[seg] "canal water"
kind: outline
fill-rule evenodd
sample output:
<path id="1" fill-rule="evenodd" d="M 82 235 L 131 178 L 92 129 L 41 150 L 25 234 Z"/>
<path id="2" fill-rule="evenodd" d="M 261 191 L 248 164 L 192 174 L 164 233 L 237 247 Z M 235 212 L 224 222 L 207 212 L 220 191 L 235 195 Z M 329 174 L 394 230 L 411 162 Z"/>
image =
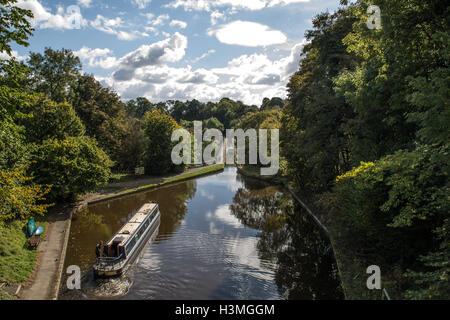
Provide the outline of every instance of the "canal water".
<path id="1" fill-rule="evenodd" d="M 281 188 L 239 175 L 235 167 L 227 167 L 224 172 L 93 205 L 73 219 L 65 266 L 78 265 L 84 275 L 81 290 L 67 290 L 63 279 L 60 298 L 65 299 L 291 299 L 342 299 L 343 295 L 333 253 L 328 239 L 310 216 L 294 201 L 289 193 Z M 158 235 L 143 249 L 139 259 L 123 277 L 111 280 L 93 280 L 91 268 L 95 260 L 95 246 L 100 240 L 107 241 L 145 202 L 158 202 L 161 213 L 161 223 Z"/>

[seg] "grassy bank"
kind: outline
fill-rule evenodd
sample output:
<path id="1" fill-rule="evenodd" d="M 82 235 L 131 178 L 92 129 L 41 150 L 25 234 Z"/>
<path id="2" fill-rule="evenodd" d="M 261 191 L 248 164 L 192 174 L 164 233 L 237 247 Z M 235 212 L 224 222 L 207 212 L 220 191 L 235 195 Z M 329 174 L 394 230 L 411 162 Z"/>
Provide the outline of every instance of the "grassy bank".
<path id="1" fill-rule="evenodd" d="M 178 175 L 164 179 L 158 183 L 145 184 L 140 186 L 126 189 L 116 193 L 112 192 L 99 199 L 94 200 L 96 201 L 102 201 L 107 199 L 125 195 L 154 188 L 163 186 L 172 183 L 179 181 L 182 181 L 209 174 L 220 171 L 224 169 L 224 164 L 218 164 L 205 167 L 201 167 L 190 172 L 182 173 Z M 114 181 L 119 182 L 130 182 L 134 180 L 128 175 L 123 175 L 118 179 Z M 141 177 L 135 177 L 134 183 L 135 182 L 140 180 L 144 180 L 145 177 L 139 176 Z M 106 187 L 110 189 L 110 185 Z"/>
<path id="2" fill-rule="evenodd" d="M 10 222 L 4 222 L 0 223 L 0 282 L 6 282 L 12 284 L 16 284 L 25 282 L 32 276 L 37 260 L 38 250 L 32 250 L 28 248 L 28 238 L 26 232 L 27 221 L 21 220 L 15 220 Z M 44 218 L 37 220 L 37 225 L 43 226 L 46 231 L 48 223 Z M 12 298 L 12 296 L 1 289 L 0 290 L 0 299 L 5 299 Z"/>
<path id="3" fill-rule="evenodd" d="M 194 172 L 190 173 L 184 174 L 167 179 L 162 183 L 164 184 L 171 183 L 182 180 L 189 179 L 200 176 L 219 171 L 224 169 L 224 164 L 219 164 L 215 165 L 202 168 Z"/>

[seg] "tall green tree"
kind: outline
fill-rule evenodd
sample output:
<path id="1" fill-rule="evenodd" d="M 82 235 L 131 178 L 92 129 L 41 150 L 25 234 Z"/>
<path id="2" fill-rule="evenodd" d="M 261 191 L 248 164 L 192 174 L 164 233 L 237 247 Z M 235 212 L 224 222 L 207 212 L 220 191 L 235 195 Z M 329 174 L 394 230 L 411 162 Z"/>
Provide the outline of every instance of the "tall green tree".
<path id="1" fill-rule="evenodd" d="M 137 98 L 129 101 L 126 106 L 127 115 L 135 118 L 142 119 L 146 112 L 151 111 L 155 109 L 155 105 L 150 102 L 147 98 L 143 97 L 139 97 Z"/>
<path id="2" fill-rule="evenodd" d="M 10 56 L 12 53 L 11 43 L 16 43 L 19 45 L 27 47 L 29 45 L 28 40 L 34 30 L 31 25 L 30 21 L 33 17 L 33 13 L 29 10 L 24 9 L 16 6 L 18 0 L 0 0 L 0 53 L 5 52 Z"/>
<path id="3" fill-rule="evenodd" d="M 351 168 L 348 124 L 354 117 L 353 109 L 344 99 L 335 93 L 334 88 L 333 78 L 338 76 L 342 70 L 352 70 L 357 66 L 357 60 L 354 55 L 348 53 L 342 41 L 351 30 L 355 19 L 348 10 L 342 9 L 333 14 L 323 13 L 313 19 L 313 29 L 306 32 L 306 38 L 311 42 L 304 47 L 299 71 L 294 74 L 288 84 L 289 96 L 284 108 L 283 124 L 281 133 L 282 141 L 282 154 L 289 162 L 292 172 L 296 172 L 296 181 L 303 187 L 307 187 L 319 191 L 328 190 L 332 185 L 335 177 Z"/>
<path id="4" fill-rule="evenodd" d="M 73 87 L 73 94 L 72 103 L 75 110 L 85 126 L 87 135 L 97 140 L 100 147 L 109 155 L 112 160 L 116 162 L 116 168 L 123 169 L 120 162 L 120 157 L 123 143 L 127 133 L 126 112 L 126 106 L 115 92 L 108 88 L 104 88 L 93 76 L 89 75 L 79 76 Z"/>
<path id="5" fill-rule="evenodd" d="M 26 143 L 24 135 L 24 127 L 20 123 L 30 118 L 30 106 L 36 95 L 23 89 L 20 85 L 26 81 L 28 68 L 13 59 L 6 61 L 0 61 L 0 122 L 1 126 L 0 135 L 0 169 L 6 169 L 15 168 L 18 166 L 23 166 L 27 161 L 28 155 Z"/>
<path id="6" fill-rule="evenodd" d="M 144 159 L 146 174 L 160 175 L 172 171 L 181 170 L 185 167 L 174 165 L 171 159 L 171 153 L 175 143 L 171 142 L 171 137 L 174 130 L 181 128 L 175 120 L 170 116 L 159 110 L 155 110 L 145 114 L 143 126 L 146 138 L 146 142 L 147 146 L 145 152 L 145 161 Z"/>
<path id="7" fill-rule="evenodd" d="M 447 48 L 449 43 L 448 26 L 449 7 L 446 3 L 438 0 L 427 1 L 413 0 L 388 1 L 384 0 L 375 1 L 361 0 L 350 6 L 351 13 L 357 18 L 352 30 L 344 40 L 350 51 L 363 60 L 355 71 L 343 72 L 337 82 L 337 89 L 341 96 L 345 97 L 359 115 L 351 125 L 353 164 L 357 165 L 362 160 L 373 160 L 399 149 L 413 149 L 415 138 L 421 125 L 430 121 L 436 123 L 432 127 L 449 132 L 443 123 L 448 123 L 448 96 L 445 100 L 445 85 L 448 78 L 449 54 Z M 367 9 L 373 3 L 381 8 L 382 28 L 378 30 L 368 29 L 366 23 L 369 16 Z M 437 87 L 431 88 L 431 78 Z M 423 98 L 428 95 L 427 103 Z M 439 113 L 439 117 L 434 116 Z"/>
<path id="8" fill-rule="evenodd" d="M 78 137 L 83 136 L 85 132 L 85 128 L 81 120 L 76 113 L 71 104 L 65 102 L 61 103 L 57 103 L 45 97 L 41 96 L 33 99 L 30 103 L 30 116 L 19 122 L 25 127 L 25 135 L 28 142 L 33 143 L 40 143 L 45 140 L 50 139 L 56 139 L 63 140 L 69 137 Z"/>
<path id="9" fill-rule="evenodd" d="M 74 55 L 72 51 L 66 49 L 54 50 L 50 48 L 46 48 L 43 54 L 31 52 L 28 63 L 32 72 L 32 77 L 31 81 L 33 89 L 48 95 L 53 100 L 57 102 L 62 102 L 70 97 L 71 94 L 70 89 L 74 86 L 75 82 L 80 75 L 81 65 L 80 59 Z"/>

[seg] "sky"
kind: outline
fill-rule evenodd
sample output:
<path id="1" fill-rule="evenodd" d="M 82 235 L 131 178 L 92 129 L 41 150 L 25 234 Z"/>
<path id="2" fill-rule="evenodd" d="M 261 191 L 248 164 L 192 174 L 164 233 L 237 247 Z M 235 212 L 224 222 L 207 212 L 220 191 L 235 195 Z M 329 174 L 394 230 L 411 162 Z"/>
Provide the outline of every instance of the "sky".
<path id="1" fill-rule="evenodd" d="M 326 10 L 332 12 L 338 8 L 339 0 L 146 0 L 18 0 L 17 6 L 32 10 L 34 14 L 33 25 L 35 29 L 29 48 L 14 46 L 14 55 L 19 59 L 26 59 L 30 52 L 43 52 L 46 47 L 71 49 L 81 60 L 84 73 L 92 74 L 105 86 L 112 87 L 125 101 L 143 96 L 153 102 L 176 100 L 218 101 L 224 97 L 242 101 L 247 104 L 260 105 L 264 97 L 286 97 L 286 85 L 291 75 L 298 70 L 301 50 L 306 41 L 304 37 L 305 31 L 312 27 L 312 17 Z M 0 52 L 0 59 L 6 55 Z"/>

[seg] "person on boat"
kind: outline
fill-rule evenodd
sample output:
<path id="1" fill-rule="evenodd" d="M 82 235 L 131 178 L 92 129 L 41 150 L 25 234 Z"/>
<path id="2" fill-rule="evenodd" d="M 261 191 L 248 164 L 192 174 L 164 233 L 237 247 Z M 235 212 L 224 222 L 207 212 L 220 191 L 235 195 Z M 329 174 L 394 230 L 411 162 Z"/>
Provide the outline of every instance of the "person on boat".
<path id="1" fill-rule="evenodd" d="M 97 244 L 96 249 L 96 257 L 98 258 L 102 256 L 103 250 L 103 242 L 101 241 Z"/>

